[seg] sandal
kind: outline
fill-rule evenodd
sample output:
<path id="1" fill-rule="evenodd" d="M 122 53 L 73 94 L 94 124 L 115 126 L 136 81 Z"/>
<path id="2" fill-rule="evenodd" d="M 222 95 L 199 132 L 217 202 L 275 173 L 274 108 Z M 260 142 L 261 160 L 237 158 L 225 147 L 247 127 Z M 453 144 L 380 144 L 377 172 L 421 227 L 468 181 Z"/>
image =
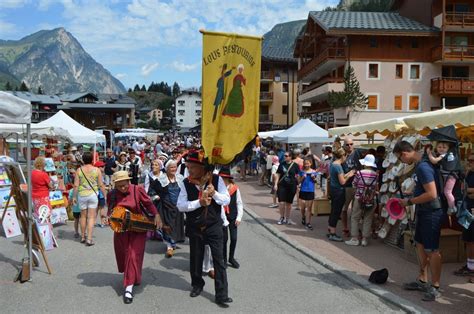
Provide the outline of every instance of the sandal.
<path id="1" fill-rule="evenodd" d="M 87 240 L 86 242 L 86 246 L 92 246 L 96 244 L 91 240 Z"/>
<path id="2" fill-rule="evenodd" d="M 84 238 L 82 238 L 80 242 L 81 243 L 83 244 L 86 243 L 86 239 Z"/>

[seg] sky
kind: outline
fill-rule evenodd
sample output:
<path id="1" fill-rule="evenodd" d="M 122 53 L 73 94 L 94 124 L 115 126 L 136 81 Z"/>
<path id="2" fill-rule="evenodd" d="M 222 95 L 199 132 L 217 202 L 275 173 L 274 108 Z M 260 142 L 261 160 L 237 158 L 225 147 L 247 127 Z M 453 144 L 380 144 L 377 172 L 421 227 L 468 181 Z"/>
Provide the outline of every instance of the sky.
<path id="1" fill-rule="evenodd" d="M 76 37 L 86 51 L 123 83 L 126 88 L 132 87 L 136 84 L 148 86 L 152 81 L 157 82 L 165 81 L 171 84 L 176 81 L 182 88 L 199 87 L 201 82 L 202 36 L 199 29 L 262 36 L 276 24 L 301 19 L 307 19 L 309 11 L 321 10 L 328 6 L 335 6 L 340 0 L 240 0 L 236 1 L 218 0 L 90 0 L 0 0 L 0 39 L 16 40 L 40 30 L 62 27 Z"/>

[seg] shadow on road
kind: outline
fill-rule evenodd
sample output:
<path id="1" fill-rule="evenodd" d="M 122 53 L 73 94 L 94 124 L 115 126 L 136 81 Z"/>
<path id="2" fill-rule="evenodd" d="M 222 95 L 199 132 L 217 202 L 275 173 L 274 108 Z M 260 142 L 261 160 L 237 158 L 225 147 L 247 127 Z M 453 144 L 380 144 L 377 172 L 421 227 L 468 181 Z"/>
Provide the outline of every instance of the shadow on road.
<path id="1" fill-rule="evenodd" d="M 332 272 L 324 273 L 313 273 L 302 271 L 301 271 L 297 273 L 302 276 L 313 278 L 313 281 L 317 282 L 321 282 L 346 290 L 354 290 L 355 286 L 348 281 L 344 279 L 342 279 L 340 275 Z"/>
<path id="2" fill-rule="evenodd" d="M 92 272 L 87 273 L 78 274 L 77 278 L 81 280 L 80 284 L 90 287 L 110 287 L 114 289 L 118 296 L 122 295 L 123 291 L 122 283 L 123 281 L 123 275 L 114 273 Z"/>

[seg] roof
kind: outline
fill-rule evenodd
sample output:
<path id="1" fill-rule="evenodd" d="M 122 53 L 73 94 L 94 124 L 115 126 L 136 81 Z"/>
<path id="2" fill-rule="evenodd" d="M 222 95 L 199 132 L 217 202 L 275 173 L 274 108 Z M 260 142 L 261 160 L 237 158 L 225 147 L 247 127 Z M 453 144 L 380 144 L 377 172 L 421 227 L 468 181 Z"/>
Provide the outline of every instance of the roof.
<path id="1" fill-rule="evenodd" d="M 133 98 L 125 94 L 97 94 L 97 97 L 99 101 L 105 101 L 109 103 L 128 104 L 136 104 L 136 100 Z"/>
<path id="2" fill-rule="evenodd" d="M 262 47 L 262 58 L 273 61 L 290 62 L 297 62 L 297 59 L 293 58 L 293 52 L 296 38 L 304 27 L 306 23 L 306 20 L 299 20 L 285 23 L 277 24 L 272 28 L 272 30 L 265 34 Z"/>
<path id="3" fill-rule="evenodd" d="M 85 96 L 90 95 L 97 99 L 97 97 L 94 93 L 88 92 L 85 92 L 81 93 L 70 93 L 60 94 L 59 96 L 62 102 L 74 102 L 79 99 Z"/>
<path id="4" fill-rule="evenodd" d="M 53 105 L 60 105 L 62 104 L 58 96 L 54 95 L 47 95 L 37 94 L 29 92 L 12 91 L 8 91 L 8 93 L 13 94 L 13 95 L 25 100 L 29 101 L 31 103 L 35 103 Z"/>
<path id="5" fill-rule="evenodd" d="M 438 28 L 427 26 L 418 22 L 403 16 L 398 13 L 390 12 L 356 12 L 334 11 L 310 11 L 309 16 L 324 29 L 328 32 L 333 31 L 346 31 L 350 30 L 361 31 L 373 31 L 396 32 L 401 32 L 424 33 L 428 34 L 439 31 Z"/>
<path id="6" fill-rule="evenodd" d="M 65 103 L 60 106 L 58 106 L 58 109 L 64 110 L 71 109 L 133 109 L 135 108 L 135 104 L 131 104 L 127 103 L 128 104 L 106 103 L 98 102 L 94 102 L 92 103 Z"/>

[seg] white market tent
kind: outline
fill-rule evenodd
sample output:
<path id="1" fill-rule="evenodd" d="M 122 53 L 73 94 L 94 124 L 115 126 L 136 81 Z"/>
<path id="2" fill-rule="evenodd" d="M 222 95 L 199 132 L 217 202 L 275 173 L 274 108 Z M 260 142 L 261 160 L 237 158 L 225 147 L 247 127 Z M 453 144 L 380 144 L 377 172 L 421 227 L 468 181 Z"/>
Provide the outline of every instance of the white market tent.
<path id="1" fill-rule="evenodd" d="M 329 137 L 328 133 L 329 132 L 318 126 L 309 119 L 301 119 L 294 125 L 290 128 L 280 133 L 274 137 L 274 141 L 290 144 L 315 143 L 324 143 L 332 141 Z"/>
<path id="2" fill-rule="evenodd" d="M 266 131 L 258 132 L 258 136 L 262 139 L 272 138 L 277 135 L 285 131 L 286 130 L 274 130 L 272 131 Z"/>
<path id="3" fill-rule="evenodd" d="M 69 140 L 70 136 L 68 131 L 58 127 L 39 127 L 33 123 L 31 126 L 31 137 L 35 139 L 41 139 L 45 137 L 54 137 L 59 138 L 65 140 Z M 26 129 L 23 125 L 8 123 L 0 124 L 0 135 L 5 138 L 18 138 L 16 139 L 26 138 Z"/>
<path id="4" fill-rule="evenodd" d="M 68 131 L 71 142 L 76 143 L 92 144 L 103 143 L 105 142 L 105 136 L 87 128 L 76 121 L 69 116 L 61 110 L 53 116 L 48 119 L 36 124 L 37 127 L 59 127 Z"/>
<path id="5" fill-rule="evenodd" d="M 31 160 L 31 125 L 32 107 L 30 103 L 20 98 L 8 93 L 0 92 L 0 125 L 5 123 L 22 124 L 26 124 L 27 146 L 27 169 L 28 199 L 28 250 L 30 274 L 32 274 L 33 265 L 32 252 L 32 208 Z"/>

